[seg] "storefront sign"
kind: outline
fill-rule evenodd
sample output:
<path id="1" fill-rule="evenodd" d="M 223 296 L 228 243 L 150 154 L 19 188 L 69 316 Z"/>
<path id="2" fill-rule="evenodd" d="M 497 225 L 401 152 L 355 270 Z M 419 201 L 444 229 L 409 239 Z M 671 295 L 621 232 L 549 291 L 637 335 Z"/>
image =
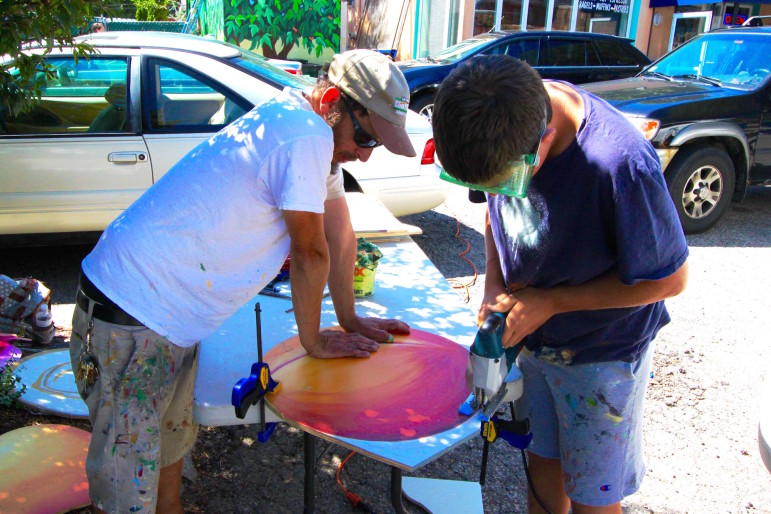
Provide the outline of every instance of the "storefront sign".
<path id="1" fill-rule="evenodd" d="M 724 16 L 723 25 L 742 25 L 746 22 L 747 16 L 742 14 L 733 15 L 727 12 Z"/>
<path id="2" fill-rule="evenodd" d="M 580 11 L 587 11 L 597 13 L 604 13 L 602 12 L 625 14 L 629 13 L 629 0 L 579 0 L 578 4 Z"/>

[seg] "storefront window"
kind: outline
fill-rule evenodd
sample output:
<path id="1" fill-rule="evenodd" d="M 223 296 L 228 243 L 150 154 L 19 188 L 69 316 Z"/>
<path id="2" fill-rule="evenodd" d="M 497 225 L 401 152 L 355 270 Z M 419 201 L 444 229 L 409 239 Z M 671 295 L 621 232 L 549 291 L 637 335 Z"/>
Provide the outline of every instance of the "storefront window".
<path id="1" fill-rule="evenodd" d="M 740 26 L 750 17 L 752 9 L 752 4 L 726 3 L 724 4 L 724 11 L 719 23 L 713 22 L 713 27 L 718 27 L 722 24 L 724 26 Z"/>
<path id="2" fill-rule="evenodd" d="M 431 40 L 429 31 L 430 23 L 425 22 L 421 23 L 420 30 L 419 45 L 417 57 L 428 57 L 431 53 L 430 42 Z M 421 2 L 421 18 L 427 21 L 431 19 L 431 2 Z"/>
<path id="3" fill-rule="evenodd" d="M 501 30 L 520 30 L 521 26 L 522 2 L 521 0 L 504 0 L 502 4 L 502 9 Z M 531 0 L 530 7 L 531 11 L 533 8 L 533 1 Z"/>
<path id="4" fill-rule="evenodd" d="M 627 21 L 629 16 L 630 6 L 630 0 L 579 0 L 578 4 L 579 8 L 576 27 L 577 31 L 601 33 L 619 36 L 626 36 Z"/>
<path id="5" fill-rule="evenodd" d="M 450 0 L 447 40 L 447 47 L 451 46 L 457 43 L 458 33 L 459 12 L 460 6 L 460 0 Z"/>
<path id="6" fill-rule="evenodd" d="M 474 20 L 473 35 L 484 33 L 491 31 L 495 27 L 496 4 L 496 0 L 478 0 L 475 5 Z"/>
<path id="7" fill-rule="evenodd" d="M 527 30 L 541 30 L 545 28 L 546 24 L 546 20 L 547 4 L 546 0 L 530 0 L 528 9 Z"/>
<path id="8" fill-rule="evenodd" d="M 554 5 L 554 11 L 552 23 L 552 30 L 562 30 L 566 31 L 570 30 L 572 11 L 572 0 L 555 0 Z"/>

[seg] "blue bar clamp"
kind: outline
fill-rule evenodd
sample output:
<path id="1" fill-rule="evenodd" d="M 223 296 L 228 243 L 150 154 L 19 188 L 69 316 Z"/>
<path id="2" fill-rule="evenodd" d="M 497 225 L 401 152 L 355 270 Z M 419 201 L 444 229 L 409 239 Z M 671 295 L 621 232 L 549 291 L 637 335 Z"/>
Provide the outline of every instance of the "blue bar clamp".
<path id="1" fill-rule="evenodd" d="M 260 442 L 266 442 L 275 429 L 276 422 L 266 423 L 265 418 L 265 395 L 270 392 L 277 392 L 280 388 L 280 383 L 272 378 L 268 364 L 263 362 L 261 332 L 260 307 L 259 301 L 255 306 L 258 355 L 258 361 L 252 364 L 250 376 L 239 380 L 234 386 L 232 391 L 231 402 L 235 409 L 235 415 L 242 420 L 251 406 L 258 403 L 260 408 L 260 430 L 257 437 Z"/>

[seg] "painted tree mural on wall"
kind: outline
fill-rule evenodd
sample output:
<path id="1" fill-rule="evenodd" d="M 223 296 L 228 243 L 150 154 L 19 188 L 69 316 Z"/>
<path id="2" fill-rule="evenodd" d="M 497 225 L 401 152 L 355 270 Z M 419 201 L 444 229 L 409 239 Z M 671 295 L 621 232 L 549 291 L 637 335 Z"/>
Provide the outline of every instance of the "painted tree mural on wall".
<path id="1" fill-rule="evenodd" d="M 218 40 L 225 40 L 224 33 L 224 0 L 204 0 L 199 12 L 199 19 L 201 34 L 213 35 Z M 228 4 L 230 0 L 226 0 Z"/>
<path id="2" fill-rule="evenodd" d="M 309 55 L 314 55 L 318 58 L 324 50 L 328 48 L 335 52 L 339 50 L 340 40 L 340 19 L 341 5 L 340 0 L 225 0 L 224 12 L 225 26 L 225 39 L 240 46 L 244 41 L 250 41 L 250 51 L 260 46 L 264 56 L 270 58 L 286 59 L 290 51 L 296 46 L 306 49 Z"/>

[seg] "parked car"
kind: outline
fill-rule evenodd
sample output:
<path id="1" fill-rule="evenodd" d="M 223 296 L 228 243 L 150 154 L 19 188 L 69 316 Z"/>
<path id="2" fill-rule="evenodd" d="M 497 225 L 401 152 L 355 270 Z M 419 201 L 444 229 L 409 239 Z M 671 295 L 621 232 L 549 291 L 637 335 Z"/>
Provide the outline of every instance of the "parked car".
<path id="1" fill-rule="evenodd" d="M 456 66 L 478 55 L 506 54 L 523 60 L 535 68 L 543 78 L 564 80 L 573 84 L 633 77 L 652 61 L 632 45 L 632 40 L 597 33 L 552 31 L 512 32 L 493 32 L 477 35 L 428 58 L 398 63 L 408 82 L 411 94 L 410 109 L 429 118 L 433 109 L 434 97 L 442 81 Z"/>
<path id="2" fill-rule="evenodd" d="M 302 75 L 302 63 L 297 61 L 293 61 L 277 59 L 270 58 L 266 60 L 274 66 L 293 75 Z"/>
<path id="3" fill-rule="evenodd" d="M 38 75 L 43 94 L 33 111 L 12 118 L 0 116 L 0 234 L 6 239 L 8 234 L 99 232 L 191 149 L 258 104 L 275 96 L 285 87 L 306 88 L 314 82 L 302 76 L 291 75 L 269 64 L 265 58 L 229 44 L 192 35 L 146 32 L 107 32 L 81 37 L 99 50 L 88 59 L 73 60 L 71 48 L 56 49 L 45 58 L 55 73 Z M 377 148 L 363 167 L 350 162 L 344 165 L 346 187 L 376 196 L 396 215 L 423 212 L 443 202 L 450 188 L 439 179 L 430 123 L 415 113 L 408 113 L 407 130 L 418 156 L 411 158 L 393 155 L 383 148 Z"/>
<path id="4" fill-rule="evenodd" d="M 685 233 L 696 233 L 705 231 L 716 223 L 731 201 L 742 201 L 749 184 L 759 184 L 771 180 L 771 46 L 771 27 L 719 29 L 697 36 L 661 58 L 635 78 L 583 85 L 585 89 L 605 99 L 624 113 L 654 146 L 660 158 L 667 183 Z"/>

